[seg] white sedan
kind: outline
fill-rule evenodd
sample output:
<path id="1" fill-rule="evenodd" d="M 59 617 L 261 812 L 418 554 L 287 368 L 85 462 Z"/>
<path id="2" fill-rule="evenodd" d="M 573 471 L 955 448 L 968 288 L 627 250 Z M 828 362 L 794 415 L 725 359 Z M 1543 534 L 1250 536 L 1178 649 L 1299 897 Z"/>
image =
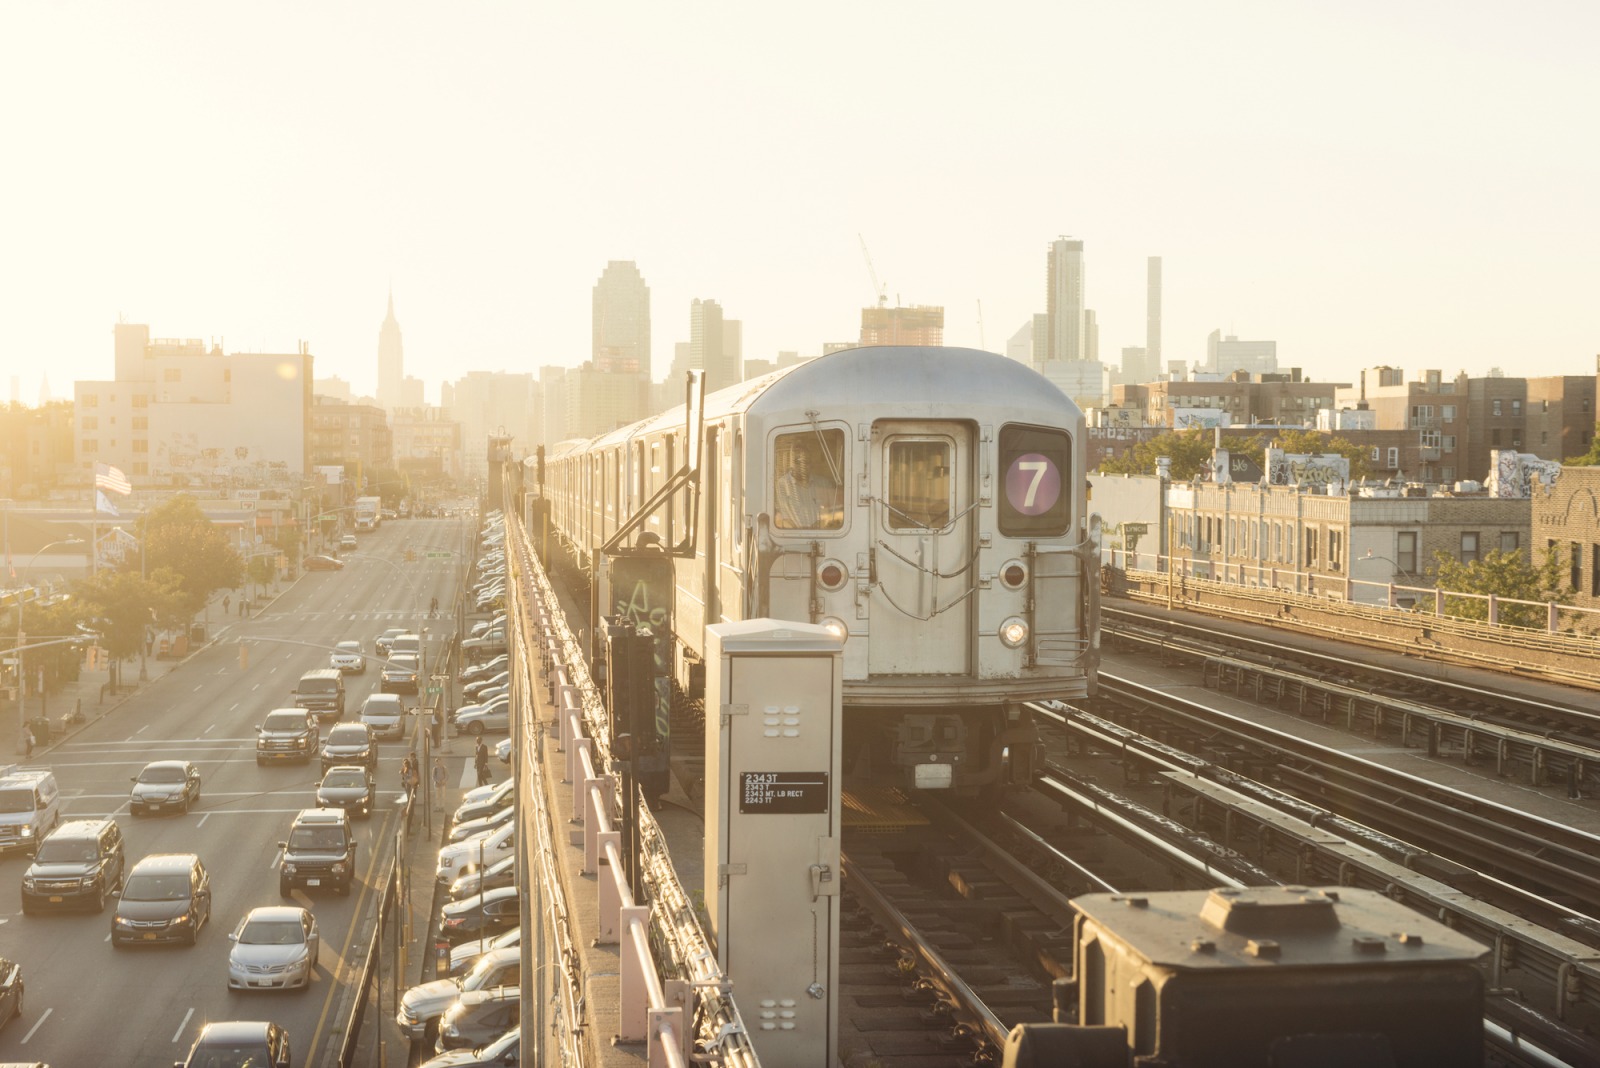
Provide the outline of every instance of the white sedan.
<path id="1" fill-rule="evenodd" d="M 360 641 L 341 641 L 336 644 L 330 656 L 330 666 L 344 673 L 364 673 L 366 669 L 366 660 Z"/>
<path id="2" fill-rule="evenodd" d="M 289 906 L 266 906 L 252 909 L 228 937 L 232 943 L 228 963 L 228 989 L 269 989 L 308 988 L 319 956 L 320 938 L 314 916 L 306 909 Z"/>

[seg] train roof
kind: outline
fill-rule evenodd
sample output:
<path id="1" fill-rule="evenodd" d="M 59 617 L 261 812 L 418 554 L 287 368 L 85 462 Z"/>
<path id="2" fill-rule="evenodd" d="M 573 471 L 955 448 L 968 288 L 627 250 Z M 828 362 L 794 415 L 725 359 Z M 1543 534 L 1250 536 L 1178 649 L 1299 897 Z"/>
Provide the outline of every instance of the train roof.
<path id="1" fill-rule="evenodd" d="M 705 397 L 704 411 L 707 422 L 740 412 L 801 411 L 822 407 L 831 399 L 848 399 L 849 404 L 889 404 L 910 418 L 918 414 L 905 408 L 925 400 L 930 416 L 948 417 L 947 405 L 955 395 L 976 410 L 999 406 L 1013 418 L 1054 425 L 1080 414 L 1076 404 L 1040 373 L 1024 364 L 997 354 L 969 348 L 909 346 L 877 346 L 839 350 L 722 389 Z M 564 440 L 552 450 L 556 457 L 583 448 L 624 442 L 637 436 L 683 427 L 686 407 L 680 404 L 667 411 L 586 441 Z"/>

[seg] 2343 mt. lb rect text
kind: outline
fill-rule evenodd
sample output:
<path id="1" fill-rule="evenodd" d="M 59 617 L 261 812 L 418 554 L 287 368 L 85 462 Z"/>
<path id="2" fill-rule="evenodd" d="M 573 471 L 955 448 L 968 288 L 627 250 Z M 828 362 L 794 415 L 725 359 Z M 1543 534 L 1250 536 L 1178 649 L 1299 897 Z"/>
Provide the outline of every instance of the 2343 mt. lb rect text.
<path id="1" fill-rule="evenodd" d="M 740 776 L 740 812 L 747 814 L 814 814 L 827 812 L 829 799 L 829 777 L 827 771 L 807 772 L 743 772 Z"/>

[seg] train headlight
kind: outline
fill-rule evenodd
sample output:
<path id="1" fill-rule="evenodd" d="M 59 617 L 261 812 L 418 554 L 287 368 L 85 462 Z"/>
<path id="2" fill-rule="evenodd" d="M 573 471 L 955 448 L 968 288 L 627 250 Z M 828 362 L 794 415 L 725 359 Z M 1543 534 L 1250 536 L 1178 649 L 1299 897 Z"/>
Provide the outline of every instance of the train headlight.
<path id="1" fill-rule="evenodd" d="M 849 632 L 847 624 L 840 618 L 833 616 L 828 616 L 821 619 L 820 624 L 841 642 L 848 640 Z"/>
<path id="2" fill-rule="evenodd" d="M 1003 644 L 1009 648 L 1018 648 L 1027 640 L 1029 633 L 1029 626 L 1023 618 L 1014 616 L 1005 620 L 999 627 L 998 635 Z"/>
<path id="3" fill-rule="evenodd" d="M 1003 564 L 999 570 L 998 576 L 1002 584 L 1007 588 L 1013 590 L 1021 589 L 1026 583 L 1028 579 L 1028 567 L 1022 560 L 1012 559 Z"/>
<path id="4" fill-rule="evenodd" d="M 825 590 L 829 592 L 837 592 L 845 586 L 850 576 L 849 570 L 839 561 L 832 559 L 828 559 L 821 562 L 816 573 L 818 584 Z"/>

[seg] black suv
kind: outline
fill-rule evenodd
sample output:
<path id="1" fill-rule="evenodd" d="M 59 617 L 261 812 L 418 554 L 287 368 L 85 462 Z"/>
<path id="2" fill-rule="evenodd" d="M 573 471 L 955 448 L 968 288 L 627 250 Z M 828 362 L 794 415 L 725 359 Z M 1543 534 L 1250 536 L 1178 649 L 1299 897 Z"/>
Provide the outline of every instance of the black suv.
<path id="1" fill-rule="evenodd" d="M 303 809 L 293 820 L 287 841 L 277 843 L 284 853 L 280 870 L 280 895 L 288 898 L 295 886 L 315 887 L 330 886 L 340 893 L 348 893 L 353 882 L 357 845 L 347 812 L 342 809 L 313 809 Z"/>
<path id="2" fill-rule="evenodd" d="M 304 709 L 273 709 L 257 729 L 256 758 L 258 765 L 271 761 L 287 760 L 308 763 L 317 752 L 320 735 L 320 729 L 312 713 Z"/>
<path id="3" fill-rule="evenodd" d="M 343 718 L 345 708 L 345 695 L 342 672 L 334 668 L 310 670 L 303 675 L 296 686 L 293 697 L 295 706 L 311 710 L 319 717 Z"/>
<path id="4" fill-rule="evenodd" d="M 65 821 L 39 843 L 32 863 L 22 878 L 22 908 L 25 913 L 34 913 L 44 909 L 89 908 L 103 912 L 107 898 L 122 885 L 125 861 L 123 837 L 116 822 L 111 819 Z"/>

